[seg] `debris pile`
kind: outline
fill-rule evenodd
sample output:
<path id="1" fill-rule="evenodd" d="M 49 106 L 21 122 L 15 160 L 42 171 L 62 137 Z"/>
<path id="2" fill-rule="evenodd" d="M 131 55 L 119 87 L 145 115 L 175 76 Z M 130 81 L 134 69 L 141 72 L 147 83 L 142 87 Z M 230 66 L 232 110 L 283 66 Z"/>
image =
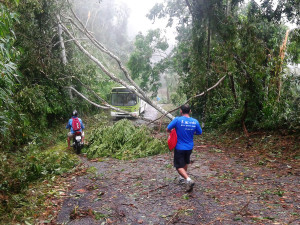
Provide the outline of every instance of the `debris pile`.
<path id="1" fill-rule="evenodd" d="M 112 126 L 107 126 L 105 125 L 94 129 L 91 133 L 89 140 L 89 145 L 86 151 L 88 158 L 111 157 L 123 160 L 127 160 L 137 158 L 145 157 L 155 155 L 162 153 L 167 152 L 167 148 L 166 141 L 152 137 L 150 130 L 146 126 L 136 127 L 128 120 L 124 119 L 117 122 Z"/>

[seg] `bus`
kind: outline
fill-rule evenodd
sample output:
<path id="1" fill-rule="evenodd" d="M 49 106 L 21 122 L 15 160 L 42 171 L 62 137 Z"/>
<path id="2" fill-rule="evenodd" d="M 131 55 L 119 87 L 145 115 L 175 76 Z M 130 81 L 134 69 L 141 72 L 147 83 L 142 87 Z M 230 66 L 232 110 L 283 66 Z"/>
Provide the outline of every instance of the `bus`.
<path id="1" fill-rule="evenodd" d="M 111 105 L 116 107 L 125 111 L 131 112 L 133 115 L 138 116 L 144 112 L 146 108 L 146 102 L 142 99 L 140 98 L 134 93 L 125 87 L 113 87 L 111 93 Z M 111 110 L 111 117 L 115 118 L 118 117 L 132 117 L 132 115 L 123 113 L 113 110 Z"/>

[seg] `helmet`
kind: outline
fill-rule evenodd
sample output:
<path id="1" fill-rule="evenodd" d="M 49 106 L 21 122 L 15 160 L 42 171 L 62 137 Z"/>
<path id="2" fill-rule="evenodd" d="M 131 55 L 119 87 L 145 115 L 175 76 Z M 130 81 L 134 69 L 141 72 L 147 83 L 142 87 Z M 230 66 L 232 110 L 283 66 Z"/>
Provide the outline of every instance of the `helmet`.
<path id="1" fill-rule="evenodd" d="M 75 109 L 72 113 L 72 116 L 78 116 L 78 113 Z"/>

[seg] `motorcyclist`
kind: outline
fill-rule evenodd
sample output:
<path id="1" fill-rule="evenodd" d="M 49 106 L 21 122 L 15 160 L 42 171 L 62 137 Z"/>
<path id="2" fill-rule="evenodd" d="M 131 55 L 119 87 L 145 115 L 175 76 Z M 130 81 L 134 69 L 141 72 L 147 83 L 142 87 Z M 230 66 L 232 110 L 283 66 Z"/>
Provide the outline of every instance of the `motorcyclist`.
<path id="1" fill-rule="evenodd" d="M 78 117 L 78 113 L 75 109 L 72 113 L 72 117 L 69 120 L 67 124 L 66 129 L 70 129 L 70 133 L 69 131 L 67 140 L 68 144 L 68 149 L 70 149 L 70 143 L 73 138 L 74 138 L 75 132 L 72 125 L 73 121 L 73 119 L 77 119 L 77 117 L 80 123 L 80 129 L 75 131 L 80 131 L 81 133 L 82 139 L 82 143 L 84 143 L 84 135 L 83 128 L 84 130 L 84 125 L 81 119 L 79 118 Z"/>

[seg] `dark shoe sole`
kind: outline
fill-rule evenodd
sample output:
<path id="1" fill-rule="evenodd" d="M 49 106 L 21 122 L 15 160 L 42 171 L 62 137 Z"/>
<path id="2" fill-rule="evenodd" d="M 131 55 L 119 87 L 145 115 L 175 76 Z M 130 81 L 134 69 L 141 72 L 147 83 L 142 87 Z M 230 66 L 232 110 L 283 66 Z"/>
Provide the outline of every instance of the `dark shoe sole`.
<path id="1" fill-rule="evenodd" d="M 192 183 L 192 184 L 188 186 L 186 192 L 192 192 L 194 187 L 195 183 Z"/>
<path id="2" fill-rule="evenodd" d="M 185 184 L 185 180 L 179 180 L 178 183 L 180 185 L 184 185 Z"/>

